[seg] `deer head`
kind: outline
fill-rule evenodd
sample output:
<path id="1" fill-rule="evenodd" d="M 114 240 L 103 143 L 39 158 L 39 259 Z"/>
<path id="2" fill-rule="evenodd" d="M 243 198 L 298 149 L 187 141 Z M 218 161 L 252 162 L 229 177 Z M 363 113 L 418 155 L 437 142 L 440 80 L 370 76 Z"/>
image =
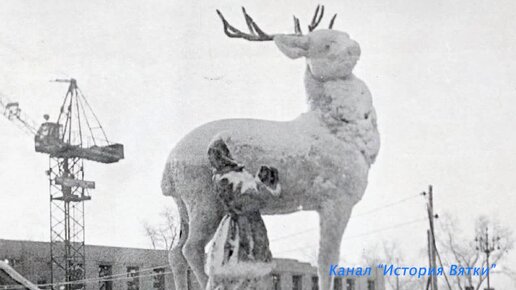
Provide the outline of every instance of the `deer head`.
<path id="1" fill-rule="evenodd" d="M 329 80 L 346 78 L 351 74 L 354 67 L 360 56 L 360 48 L 358 43 L 350 38 L 347 33 L 332 29 L 337 13 L 332 17 L 328 29 L 315 30 L 323 18 L 324 12 L 324 6 L 317 6 L 316 10 L 311 23 L 308 27 L 309 34 L 302 33 L 298 18 L 294 16 L 294 28 L 295 32 L 292 34 L 268 34 L 261 30 L 249 14 L 242 8 L 245 20 L 250 33 L 245 33 L 229 24 L 222 14 L 218 9 L 217 12 L 223 22 L 225 34 L 229 37 L 234 38 L 241 38 L 250 41 L 274 41 L 280 51 L 290 58 L 294 59 L 302 57 L 305 57 L 308 69 L 314 78 L 324 81 Z"/>

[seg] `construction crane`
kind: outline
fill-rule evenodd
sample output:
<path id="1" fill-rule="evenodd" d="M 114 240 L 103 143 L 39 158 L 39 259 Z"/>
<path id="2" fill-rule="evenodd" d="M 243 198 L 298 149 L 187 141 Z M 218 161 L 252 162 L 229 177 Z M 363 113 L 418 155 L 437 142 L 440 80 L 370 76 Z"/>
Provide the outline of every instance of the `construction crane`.
<path id="1" fill-rule="evenodd" d="M 50 249 L 51 285 L 62 283 L 66 290 L 77 289 L 83 289 L 85 285 L 80 282 L 86 278 L 85 228 L 84 216 L 84 202 L 91 199 L 90 193 L 95 187 L 95 182 L 85 180 L 84 165 L 85 160 L 107 164 L 117 162 L 124 158 L 124 149 L 122 144 L 109 142 L 105 132 L 93 110 L 79 88 L 75 79 L 58 79 L 54 82 L 68 83 L 68 87 L 56 121 L 50 123 L 48 115 L 44 115 L 45 122 L 38 126 L 22 111 L 18 102 L 13 102 L 0 95 L 0 109 L 5 117 L 14 123 L 26 133 L 34 136 L 35 151 L 49 155 L 49 168 L 46 172 L 49 179 L 50 207 Z"/>

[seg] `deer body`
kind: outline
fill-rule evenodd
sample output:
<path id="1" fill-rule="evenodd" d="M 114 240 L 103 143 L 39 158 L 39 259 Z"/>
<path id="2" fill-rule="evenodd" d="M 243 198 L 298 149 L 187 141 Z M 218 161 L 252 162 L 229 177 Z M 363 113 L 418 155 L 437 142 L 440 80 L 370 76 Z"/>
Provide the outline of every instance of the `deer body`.
<path id="1" fill-rule="evenodd" d="M 222 205 L 212 190 L 213 182 L 207 151 L 210 142 L 216 138 L 222 138 L 227 145 L 234 159 L 241 163 L 251 172 L 256 172 L 261 165 L 267 164 L 278 169 L 282 195 L 267 201 L 262 214 L 286 214 L 301 210 L 318 211 L 320 218 L 320 241 L 318 263 L 320 289 L 329 290 L 333 280 L 328 274 L 330 265 L 338 262 L 341 239 L 353 207 L 362 197 L 366 189 L 368 172 L 379 150 L 379 138 L 371 95 L 365 84 L 351 73 L 360 53 L 359 46 L 344 33 L 331 30 L 318 30 L 306 35 L 278 35 L 273 38 L 281 52 L 292 58 L 305 57 L 307 61 L 305 84 L 310 110 L 292 121 L 282 122 L 248 119 L 234 119 L 214 121 L 197 128 L 182 139 L 172 151 L 166 164 L 162 182 L 163 194 L 173 197 L 177 204 L 181 218 L 181 232 L 179 241 L 169 256 L 176 283 L 176 289 L 186 289 L 186 269 L 189 264 L 201 285 L 206 286 L 207 277 L 204 271 L 204 248 L 212 237 L 224 213 Z"/>
<path id="2" fill-rule="evenodd" d="M 369 93 L 363 83 L 353 76 L 348 80 L 339 80 L 341 84 L 340 92 L 346 92 L 349 96 L 339 96 L 345 99 L 357 98 L 351 108 L 363 107 L 360 113 L 352 110 L 344 121 L 338 119 L 325 107 L 321 109 L 315 105 L 312 111 L 303 114 L 291 121 L 285 122 L 245 119 L 230 119 L 211 122 L 196 129 L 186 136 L 174 149 L 170 155 L 164 177 L 172 188 L 163 193 L 177 197 L 180 192 L 186 205 L 193 204 L 188 200 L 199 198 L 199 186 L 210 185 L 211 171 L 206 153 L 209 143 L 218 136 L 223 138 L 235 159 L 244 164 L 249 171 L 254 172 L 263 164 L 270 164 L 278 168 L 281 178 L 282 194 L 279 198 L 280 202 L 271 203 L 262 211 L 266 214 L 277 214 L 290 213 L 301 209 L 308 210 L 317 210 L 322 202 L 340 197 L 341 193 L 334 192 L 342 190 L 348 193 L 345 198 L 353 205 L 362 197 L 361 192 L 351 195 L 347 187 L 364 186 L 352 183 L 367 176 L 369 165 L 376 155 L 378 148 L 378 139 L 374 114 Z M 347 106 L 342 106 L 340 111 L 346 110 Z"/>

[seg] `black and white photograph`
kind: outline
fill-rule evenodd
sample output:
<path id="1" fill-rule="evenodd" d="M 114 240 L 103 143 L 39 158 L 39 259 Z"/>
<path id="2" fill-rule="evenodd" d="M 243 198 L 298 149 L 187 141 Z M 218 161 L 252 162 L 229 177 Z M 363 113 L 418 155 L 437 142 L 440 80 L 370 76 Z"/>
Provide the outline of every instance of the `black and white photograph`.
<path id="1" fill-rule="evenodd" d="M 432 290 L 516 290 L 516 50 L 516 2 L 507 0 L 392 0 L 177 1 L 173 0 L 2 0 L 0 10 L 0 290 Z"/>

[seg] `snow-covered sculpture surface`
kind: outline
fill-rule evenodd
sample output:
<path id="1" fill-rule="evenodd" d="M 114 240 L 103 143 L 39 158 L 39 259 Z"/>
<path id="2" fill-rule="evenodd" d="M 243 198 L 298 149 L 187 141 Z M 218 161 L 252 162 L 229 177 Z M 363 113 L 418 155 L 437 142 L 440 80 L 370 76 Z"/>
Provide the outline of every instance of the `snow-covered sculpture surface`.
<path id="1" fill-rule="evenodd" d="M 265 205 L 264 200 L 274 196 L 279 197 L 281 189 L 277 168 L 262 165 L 259 170 L 254 176 L 247 171 L 244 166 L 233 159 L 227 146 L 221 138 L 216 137 L 210 145 L 208 151 L 208 157 L 213 169 L 214 194 L 218 195 L 225 208 L 225 214 L 218 227 L 208 254 L 207 269 L 209 280 L 206 290 L 270 290 L 270 274 L 273 268 L 272 255 L 270 251 L 266 228 L 259 210 Z"/>
<path id="2" fill-rule="evenodd" d="M 249 119 L 228 119 L 211 122 L 192 131 L 175 146 L 168 158 L 163 175 L 162 190 L 164 195 L 172 196 L 177 204 L 181 220 L 181 234 L 176 246 L 168 253 L 177 289 L 187 289 L 187 267 L 191 267 L 202 287 L 206 286 L 208 278 L 205 272 L 205 246 L 212 238 L 224 214 L 224 205 L 214 193 L 210 164 L 206 150 L 216 135 L 226 144 L 234 159 L 244 164 L 249 172 L 255 172 L 264 164 L 277 168 L 281 182 L 281 196 L 264 200 L 262 214 L 287 214 L 302 210 L 319 212 L 320 238 L 318 256 L 319 290 L 331 289 L 333 282 L 328 273 L 331 264 L 336 264 L 339 260 L 341 240 L 353 207 L 362 197 L 366 189 L 369 169 L 378 154 L 380 143 L 372 97 L 365 83 L 353 75 L 352 71 L 360 56 L 360 46 L 346 33 L 331 29 L 335 16 L 330 23 L 330 29 L 314 30 L 322 19 L 323 9 L 318 6 L 307 35 L 302 35 L 299 22 L 295 17 L 295 34 L 279 34 L 271 35 L 264 33 L 244 10 L 244 16 L 251 33 L 244 33 L 230 25 L 218 11 L 224 25 L 224 32 L 230 37 L 256 41 L 272 40 L 285 55 L 293 59 L 304 57 L 306 61 L 305 86 L 310 110 L 291 121 L 284 122 Z"/>

